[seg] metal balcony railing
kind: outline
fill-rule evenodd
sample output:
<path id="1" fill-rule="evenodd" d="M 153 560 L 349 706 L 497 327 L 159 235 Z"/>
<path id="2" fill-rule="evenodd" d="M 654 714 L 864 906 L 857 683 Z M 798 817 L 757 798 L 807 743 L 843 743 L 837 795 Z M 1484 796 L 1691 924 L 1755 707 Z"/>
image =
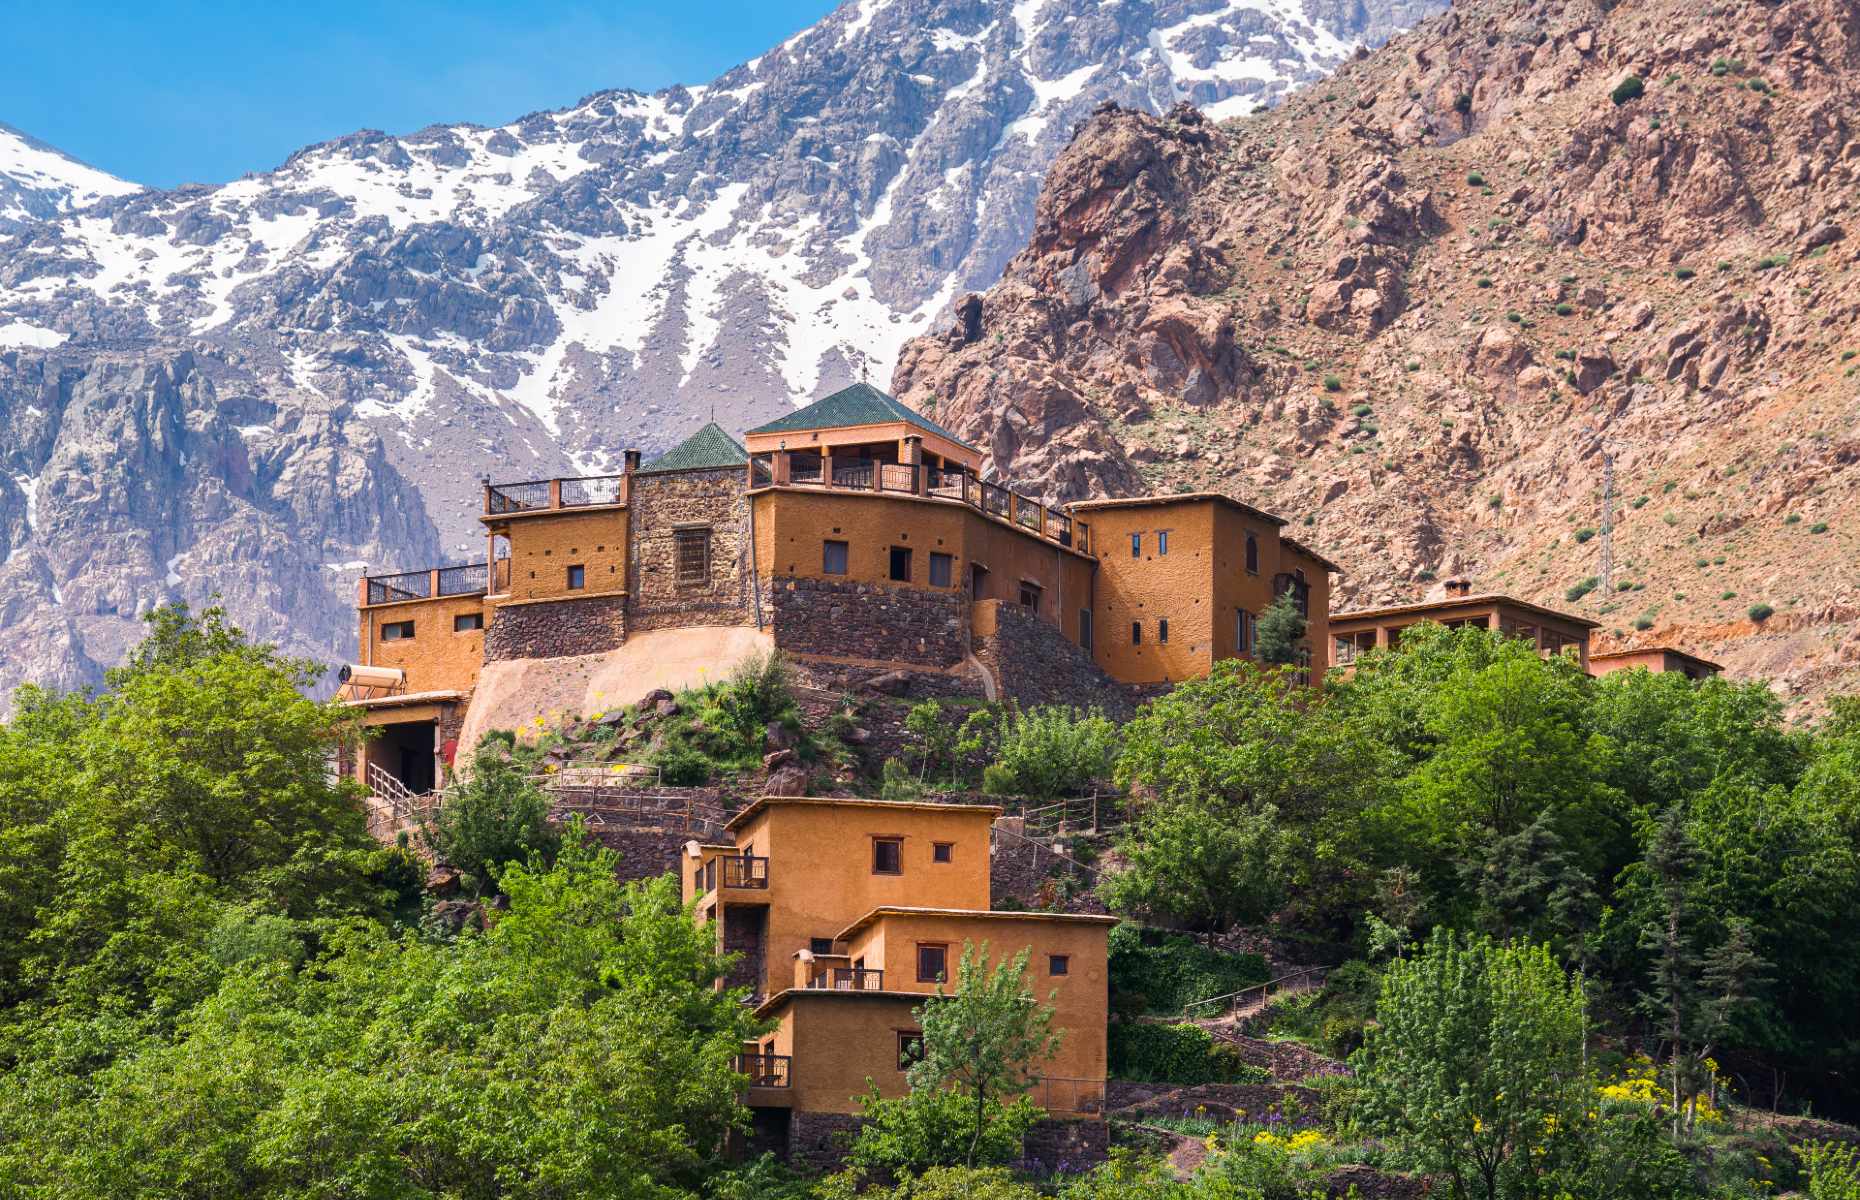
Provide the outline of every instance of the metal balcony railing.
<path id="1" fill-rule="evenodd" d="M 371 576 L 367 578 L 368 604 L 387 604 L 410 600 L 431 598 L 432 594 L 433 572 L 429 569 L 382 576 Z"/>
<path id="2" fill-rule="evenodd" d="M 560 480 L 560 506 L 564 508 L 616 504 L 621 501 L 622 475 L 595 477 L 567 478 Z"/>

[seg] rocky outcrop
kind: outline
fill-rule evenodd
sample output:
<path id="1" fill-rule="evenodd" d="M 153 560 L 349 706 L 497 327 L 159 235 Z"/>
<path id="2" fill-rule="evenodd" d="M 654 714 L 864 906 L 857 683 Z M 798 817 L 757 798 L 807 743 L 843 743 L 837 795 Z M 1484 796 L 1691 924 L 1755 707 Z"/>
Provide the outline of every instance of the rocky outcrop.
<path id="1" fill-rule="evenodd" d="M 1029 242 L 993 288 L 963 300 L 954 322 L 905 346 L 892 390 L 990 451 L 992 471 L 1062 500 L 1133 488 L 1222 490 L 1286 515 L 1303 538 L 1343 564 L 1339 606 L 1419 599 L 1430 580 L 1453 575 L 1598 618 L 1601 646 L 1669 642 L 1774 680 L 1782 695 L 1807 704 L 1860 678 L 1846 655 L 1860 630 L 1844 613 L 1860 602 L 1859 472 L 1841 462 L 1860 352 L 1860 254 L 1846 233 L 1860 165 L 1848 117 L 1860 92 L 1860 16 L 1836 0 L 1698 9 L 1665 0 L 1625 5 L 1471 0 L 1347 64 L 1270 113 L 1226 122 L 1106 108 L 1094 114 L 1048 174 Z M 1613 588 L 1568 601 L 1564 593 L 1598 570 L 1605 458 L 1614 459 Z M 1792 627 L 1744 620 L 1756 601 L 1798 619 Z"/>

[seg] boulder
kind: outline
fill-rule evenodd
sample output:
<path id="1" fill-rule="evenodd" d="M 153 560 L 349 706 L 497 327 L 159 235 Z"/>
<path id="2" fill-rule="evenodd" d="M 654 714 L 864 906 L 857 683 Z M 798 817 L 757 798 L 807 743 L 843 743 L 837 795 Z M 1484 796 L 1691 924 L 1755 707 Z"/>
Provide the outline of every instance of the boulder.
<path id="1" fill-rule="evenodd" d="M 894 697 L 908 695 L 911 685 L 910 673 L 903 671 L 891 671 L 873 677 L 864 682 L 863 687 L 867 690 Z"/>
<path id="2" fill-rule="evenodd" d="M 808 794 L 809 776 L 806 771 L 797 766 L 791 764 L 782 766 L 769 776 L 763 794 L 771 796 L 804 796 Z"/>

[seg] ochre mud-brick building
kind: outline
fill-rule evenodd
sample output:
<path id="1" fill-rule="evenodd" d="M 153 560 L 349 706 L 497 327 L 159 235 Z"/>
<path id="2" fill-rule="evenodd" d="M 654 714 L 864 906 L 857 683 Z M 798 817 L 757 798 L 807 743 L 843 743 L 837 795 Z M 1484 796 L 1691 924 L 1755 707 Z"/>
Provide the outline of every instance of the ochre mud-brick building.
<path id="1" fill-rule="evenodd" d="M 630 450 L 618 475 L 484 485 L 485 558 L 475 563 L 363 578 L 358 597 L 358 662 L 346 674 L 344 695 L 385 731 L 353 767 L 375 791 L 424 791 L 442 777 L 461 741 L 509 712 L 488 702 L 480 683 L 514 664 L 619 654 L 647 639 L 694 635 L 656 656 L 703 660 L 703 631 L 724 631 L 804 660 L 878 670 L 904 669 L 968 677 L 980 693 L 1085 702 L 1092 687 L 1156 686 L 1205 673 L 1217 659 L 1252 655 L 1254 622 L 1278 594 L 1291 594 L 1308 618 L 1303 657 L 1314 680 L 1326 665 L 1331 562 L 1282 534 L 1285 521 L 1224 496 L 1205 494 L 1106 499 L 1057 508 L 982 477 L 980 451 L 876 389 L 861 383 L 735 439 L 713 424 L 648 465 Z M 606 704 L 627 703 L 631 666 L 610 664 Z"/>
<path id="2" fill-rule="evenodd" d="M 739 956 L 729 984 L 746 987 L 773 1028 L 759 1041 L 745 1046 L 738 1065 L 750 1082 L 747 1098 L 760 1139 L 807 1159 L 827 1149 L 831 1134 L 849 1129 L 862 1097 L 872 1088 L 888 1098 L 907 1093 L 907 1071 L 922 1039 L 916 1011 L 940 985 L 952 983 L 965 945 L 986 946 L 990 965 L 1028 952 L 1028 982 L 1039 1002 L 1051 1004 L 1061 1043 L 1033 1089 L 1033 1099 L 1055 1117 L 1101 1122 L 1106 1072 L 1107 936 L 1115 918 L 1035 912 L 991 912 L 990 829 L 998 808 L 838 799 L 764 798 L 730 822 L 728 844 L 689 844 L 683 877 L 684 897 L 716 934 L 718 947 Z"/>

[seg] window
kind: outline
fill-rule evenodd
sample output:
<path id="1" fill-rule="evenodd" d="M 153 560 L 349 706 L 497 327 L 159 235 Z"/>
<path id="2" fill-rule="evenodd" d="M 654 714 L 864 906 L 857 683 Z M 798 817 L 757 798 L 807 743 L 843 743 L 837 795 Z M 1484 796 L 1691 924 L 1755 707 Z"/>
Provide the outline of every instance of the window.
<path id="1" fill-rule="evenodd" d="M 914 1031 L 897 1031 L 898 1070 L 904 1071 L 923 1059 L 924 1050 L 922 1033 Z"/>
<path id="2" fill-rule="evenodd" d="M 830 937 L 812 937 L 810 941 L 810 952 L 816 955 L 831 955 L 833 951 L 834 940 Z"/>
<path id="3" fill-rule="evenodd" d="M 947 945 L 938 943 L 919 943 L 917 947 L 917 978 L 919 982 L 944 982 L 947 978 Z"/>
<path id="4" fill-rule="evenodd" d="M 585 567 L 579 564 L 568 566 L 566 570 L 566 587 L 571 590 L 582 589 L 585 585 Z"/>
<path id="5" fill-rule="evenodd" d="M 902 874 L 902 838 L 887 837 L 873 839 L 873 874 L 898 875 Z"/>
<path id="6" fill-rule="evenodd" d="M 831 575 L 847 575 L 849 553 L 848 542 L 828 540 L 823 542 L 823 573 Z"/>
<path id="7" fill-rule="evenodd" d="M 1300 571 L 1288 574 L 1282 573 L 1275 576 L 1273 582 L 1273 592 L 1276 600 L 1279 595 L 1291 594 L 1294 604 L 1301 616 L 1309 617 L 1310 586 Z"/>
<path id="8" fill-rule="evenodd" d="M 1051 954 L 1049 958 L 1049 976 L 1064 976 L 1069 975 L 1069 955 L 1059 954 Z"/>
<path id="9" fill-rule="evenodd" d="M 953 556 L 947 554 L 932 552 L 929 557 L 929 584 L 934 587 L 952 587 L 953 577 Z"/>
<path id="10" fill-rule="evenodd" d="M 889 578 L 894 581 L 910 582 L 912 578 L 912 552 L 910 548 L 892 547 L 890 551 Z"/>
<path id="11" fill-rule="evenodd" d="M 1131 622 L 1131 645 L 1142 645 L 1142 628 L 1140 620 Z"/>
<path id="12" fill-rule="evenodd" d="M 1088 652 L 1093 648 L 1093 615 L 1091 609 L 1081 609 L 1079 613 L 1079 645 Z"/>
<path id="13" fill-rule="evenodd" d="M 1248 573 L 1257 574 L 1259 570 L 1259 550 L 1257 538 L 1250 532 L 1245 539 L 1245 568 Z"/>
<path id="14" fill-rule="evenodd" d="M 1042 590 L 1040 585 L 1027 581 L 1023 581 L 1020 586 L 1020 604 L 1034 613 L 1039 613 Z"/>
<path id="15" fill-rule="evenodd" d="M 1141 557 L 1142 533 L 1133 533 L 1131 536 L 1131 554 L 1133 558 Z"/>
<path id="16" fill-rule="evenodd" d="M 1158 620 L 1157 625 L 1157 639 L 1159 644 L 1166 644 L 1169 639 L 1168 619 L 1163 618 Z"/>
<path id="17" fill-rule="evenodd" d="M 1234 646 L 1236 654 L 1249 654 L 1252 649 L 1252 615 L 1244 609 L 1235 609 Z"/>
<path id="18" fill-rule="evenodd" d="M 953 861 L 953 843 L 945 842 L 935 842 L 933 846 L 933 862 L 940 863 L 949 863 Z"/>
<path id="19" fill-rule="evenodd" d="M 706 528 L 682 528 L 673 530 L 676 574 L 676 582 L 681 585 L 703 585 L 710 581 L 711 561 L 710 557 L 711 529 Z"/>
<path id="20" fill-rule="evenodd" d="M 1169 544 L 1168 542 L 1169 532 L 1165 530 L 1157 532 L 1157 554 L 1160 556 L 1167 555 L 1169 551 Z"/>
<path id="21" fill-rule="evenodd" d="M 411 621 L 385 623 L 381 628 L 381 641 L 410 640 L 415 636 L 415 623 Z"/>
<path id="22" fill-rule="evenodd" d="M 465 632 L 482 630 L 484 626 L 484 615 L 480 612 L 456 614 L 454 618 L 454 632 Z"/>

